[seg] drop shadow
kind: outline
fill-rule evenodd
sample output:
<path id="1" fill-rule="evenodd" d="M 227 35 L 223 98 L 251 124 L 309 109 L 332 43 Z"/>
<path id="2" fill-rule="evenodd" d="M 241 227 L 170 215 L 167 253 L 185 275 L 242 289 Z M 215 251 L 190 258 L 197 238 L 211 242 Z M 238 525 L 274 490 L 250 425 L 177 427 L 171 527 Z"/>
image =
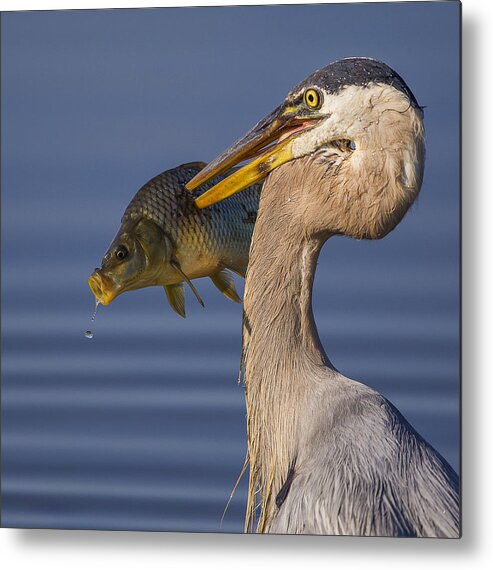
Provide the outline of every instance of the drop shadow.
<path id="1" fill-rule="evenodd" d="M 289 536 L 262 535 L 179 533 L 108 531 L 30 530 L 16 530 L 14 540 L 22 548 L 36 549 L 38 551 L 55 549 L 59 552 L 73 553 L 84 548 L 90 548 L 94 553 L 117 550 L 121 553 L 130 552 L 168 552 L 199 551 L 204 555 L 213 555 L 220 551 L 232 556 L 248 556 L 255 547 L 255 554 L 272 554 L 279 553 L 297 555 L 302 548 L 311 553 L 330 556 L 338 553 L 343 554 L 357 547 L 359 552 L 389 556 L 408 554 L 416 560 L 422 557 L 428 561 L 436 559 L 441 561 L 451 554 L 470 550 L 465 541 L 426 539 L 365 538 L 353 537 Z"/>
<path id="2" fill-rule="evenodd" d="M 478 332 L 481 313 L 480 298 L 475 289 L 481 261 L 479 257 L 480 234 L 478 221 L 481 206 L 479 191 L 480 184 L 478 178 L 480 156 L 475 149 L 475 142 L 478 138 L 481 123 L 480 108 L 474 99 L 481 72 L 479 68 L 479 37 L 486 32 L 481 26 L 477 15 L 464 14 L 462 33 L 462 151 L 461 236 L 462 254 L 461 258 L 462 282 L 461 308 L 462 312 L 462 340 L 461 363 L 462 367 L 461 406 L 461 445 L 462 519 L 464 548 L 472 551 L 478 544 L 478 516 L 480 496 L 479 484 L 475 477 L 479 454 L 479 434 L 481 428 L 478 415 L 480 395 L 478 362 L 480 361 Z"/>

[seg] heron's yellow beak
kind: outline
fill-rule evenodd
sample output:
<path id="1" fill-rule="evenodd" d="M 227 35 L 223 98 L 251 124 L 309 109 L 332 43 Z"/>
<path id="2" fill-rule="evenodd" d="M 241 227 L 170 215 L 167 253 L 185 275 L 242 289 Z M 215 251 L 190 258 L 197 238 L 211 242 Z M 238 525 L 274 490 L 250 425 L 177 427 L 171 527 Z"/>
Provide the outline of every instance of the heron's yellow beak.
<path id="1" fill-rule="evenodd" d="M 296 117 L 297 108 L 282 106 L 259 122 L 255 127 L 196 175 L 185 187 L 191 191 L 247 159 L 252 161 L 240 168 L 211 188 L 195 200 L 198 208 L 204 208 L 225 199 L 265 178 L 273 169 L 293 159 L 292 145 L 294 139 L 300 132 L 312 127 L 318 122 L 320 118 L 316 119 Z"/>
<path id="2" fill-rule="evenodd" d="M 292 155 L 291 148 L 292 140 L 287 140 L 275 146 L 272 150 L 267 151 L 214 186 L 195 200 L 196 205 L 200 208 L 204 208 L 223 200 L 265 178 L 270 171 L 284 163 L 292 159 Z"/>

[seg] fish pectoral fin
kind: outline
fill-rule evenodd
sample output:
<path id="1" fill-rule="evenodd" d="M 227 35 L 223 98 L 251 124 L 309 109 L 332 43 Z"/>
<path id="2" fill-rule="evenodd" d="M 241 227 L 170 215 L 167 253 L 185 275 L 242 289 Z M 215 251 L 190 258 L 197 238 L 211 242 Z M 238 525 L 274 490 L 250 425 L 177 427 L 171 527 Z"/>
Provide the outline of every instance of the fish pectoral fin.
<path id="1" fill-rule="evenodd" d="M 238 303 L 243 302 L 237 292 L 234 279 L 232 273 L 228 269 L 224 269 L 212 275 L 211 274 L 211 279 L 215 286 L 228 298 Z"/>
<path id="2" fill-rule="evenodd" d="M 189 286 L 197 299 L 199 303 L 202 307 L 206 307 L 202 299 L 197 290 L 187 275 L 183 272 L 179 263 L 175 258 L 170 261 L 171 266 L 180 274 Z"/>
<path id="3" fill-rule="evenodd" d="M 168 301 L 174 311 L 184 318 L 186 317 L 185 306 L 185 296 L 184 287 L 182 283 L 177 284 L 169 285 L 164 286 Z"/>
<path id="4" fill-rule="evenodd" d="M 223 263 L 222 266 L 230 270 L 235 273 L 241 277 L 245 278 L 248 263 L 248 259 L 244 260 L 235 260 L 235 262 L 230 260 L 226 263 Z"/>

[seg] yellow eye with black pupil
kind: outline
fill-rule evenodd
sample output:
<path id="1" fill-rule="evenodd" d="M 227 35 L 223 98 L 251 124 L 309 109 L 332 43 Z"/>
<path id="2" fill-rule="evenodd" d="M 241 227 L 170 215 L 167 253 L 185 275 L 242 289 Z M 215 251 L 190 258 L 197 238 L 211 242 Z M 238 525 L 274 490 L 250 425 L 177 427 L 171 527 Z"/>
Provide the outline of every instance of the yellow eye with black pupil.
<path id="1" fill-rule="evenodd" d="M 305 93 L 304 97 L 306 105 L 309 107 L 313 109 L 318 108 L 320 105 L 320 97 L 319 92 L 314 89 L 308 89 Z"/>

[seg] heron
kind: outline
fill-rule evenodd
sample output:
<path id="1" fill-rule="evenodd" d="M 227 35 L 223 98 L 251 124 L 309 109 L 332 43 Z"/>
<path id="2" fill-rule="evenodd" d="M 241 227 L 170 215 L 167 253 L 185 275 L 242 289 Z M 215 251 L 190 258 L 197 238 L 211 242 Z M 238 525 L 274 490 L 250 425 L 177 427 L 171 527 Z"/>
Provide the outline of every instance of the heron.
<path id="1" fill-rule="evenodd" d="M 245 285 L 242 364 L 247 410 L 249 481 L 245 530 L 268 533 L 436 537 L 460 537 L 458 476 L 452 468 L 384 396 L 363 383 L 347 378 L 332 365 L 320 342 L 312 310 L 312 289 L 319 252 L 327 239 L 338 234 L 358 239 L 381 239 L 396 227 L 418 196 L 423 180 L 425 153 L 423 110 L 402 77 L 383 62 L 371 58 L 353 57 L 333 62 L 298 84 L 278 107 L 194 177 L 186 187 L 191 191 L 240 163 L 248 161 L 195 201 L 200 209 L 224 199 L 265 178 L 252 241 Z"/>

